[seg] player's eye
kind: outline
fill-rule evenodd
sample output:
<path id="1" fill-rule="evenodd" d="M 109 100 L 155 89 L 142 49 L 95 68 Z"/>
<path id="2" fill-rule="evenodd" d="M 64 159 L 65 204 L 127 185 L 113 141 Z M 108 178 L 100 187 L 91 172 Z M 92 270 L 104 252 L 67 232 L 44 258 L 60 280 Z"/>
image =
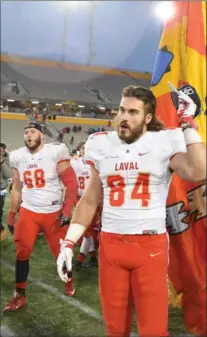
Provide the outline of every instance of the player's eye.
<path id="1" fill-rule="evenodd" d="M 132 115 L 140 114 L 139 113 L 139 111 L 137 110 L 131 110 L 128 112 Z"/>

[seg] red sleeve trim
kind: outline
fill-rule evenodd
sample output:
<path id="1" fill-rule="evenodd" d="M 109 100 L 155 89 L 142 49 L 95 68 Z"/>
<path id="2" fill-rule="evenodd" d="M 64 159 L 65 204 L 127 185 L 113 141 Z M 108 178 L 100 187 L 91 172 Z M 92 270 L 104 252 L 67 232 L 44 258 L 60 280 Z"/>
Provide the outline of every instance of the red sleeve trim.
<path id="1" fill-rule="evenodd" d="M 66 162 L 70 163 L 70 159 L 64 159 L 59 161 L 58 160 L 57 164 L 64 162 Z"/>
<path id="2" fill-rule="evenodd" d="M 187 152 L 185 152 L 178 152 L 176 153 L 170 157 L 170 162 L 177 154 L 182 153 L 180 154 L 185 153 Z"/>
<path id="3" fill-rule="evenodd" d="M 85 161 L 87 165 L 88 164 L 94 168 L 97 172 L 99 172 L 96 167 L 95 163 L 91 160 L 87 160 Z"/>
<path id="4" fill-rule="evenodd" d="M 171 161 L 177 153 L 176 153 L 172 156 L 171 156 L 169 160 Z"/>
<path id="5" fill-rule="evenodd" d="M 102 131 L 92 134 L 94 136 L 103 135 L 104 134 L 108 134 L 108 132 L 106 131 Z"/>
<path id="6" fill-rule="evenodd" d="M 93 168 L 97 168 L 96 167 L 94 162 L 90 160 L 87 160 L 85 161 L 87 165 L 88 164 L 92 166 Z"/>
<path id="7" fill-rule="evenodd" d="M 187 147 L 197 144 L 203 144 L 203 142 L 194 142 L 196 143 L 187 144 L 186 147 Z"/>

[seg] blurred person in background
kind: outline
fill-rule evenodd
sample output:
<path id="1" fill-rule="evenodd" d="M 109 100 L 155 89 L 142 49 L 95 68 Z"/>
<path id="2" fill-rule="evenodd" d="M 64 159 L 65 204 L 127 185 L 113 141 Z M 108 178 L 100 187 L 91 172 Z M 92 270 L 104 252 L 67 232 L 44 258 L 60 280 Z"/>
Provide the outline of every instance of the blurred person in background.
<path id="1" fill-rule="evenodd" d="M 2 223 L 3 213 L 4 209 L 4 205 L 7 192 L 7 188 L 9 183 L 8 179 L 12 178 L 11 177 L 11 169 L 9 165 L 8 154 L 7 149 L 6 151 L 6 146 L 4 143 L 0 143 L 0 184 L 1 188 L 0 201 L 0 229 L 1 241 L 5 238 L 6 234 L 6 231 Z"/>
<path id="2" fill-rule="evenodd" d="M 99 221 L 99 212 L 97 211 L 92 220 L 90 226 L 83 236 L 83 240 L 81 242 L 80 251 L 78 255 L 78 259 L 76 263 L 76 270 L 79 271 L 83 265 L 83 264 L 88 254 L 90 256 L 90 260 L 88 264 L 85 265 L 88 267 L 95 267 L 98 265 L 97 261 L 95 245 L 95 240 L 97 232 L 96 228 Z M 84 159 L 85 151 L 85 142 L 80 142 L 77 147 L 78 157 L 71 159 L 70 163 L 75 172 L 77 178 L 78 184 L 78 201 L 81 197 L 83 195 L 84 191 L 87 187 L 90 176 L 91 169 L 90 165 L 86 163 Z"/>
<path id="3" fill-rule="evenodd" d="M 74 141 L 74 136 L 72 134 L 70 141 L 70 145 L 73 145 Z"/>

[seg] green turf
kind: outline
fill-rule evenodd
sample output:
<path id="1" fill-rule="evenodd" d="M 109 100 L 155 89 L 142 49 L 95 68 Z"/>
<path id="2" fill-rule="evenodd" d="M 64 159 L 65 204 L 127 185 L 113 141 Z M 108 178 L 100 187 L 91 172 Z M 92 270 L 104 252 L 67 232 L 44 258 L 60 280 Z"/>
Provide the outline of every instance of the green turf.
<path id="1" fill-rule="evenodd" d="M 18 337 L 65 336 L 105 336 L 105 328 L 102 322 L 88 316 L 78 309 L 58 298 L 47 291 L 42 289 L 33 282 L 29 281 L 27 294 L 28 300 L 28 306 L 15 313 L 4 315 L 2 311 L 3 308 L 11 298 L 14 285 L 14 273 L 3 264 L 1 268 L 1 325 L 7 325 Z M 34 278 L 38 279 L 47 284 L 50 285 L 63 292 L 64 286 L 57 275 L 55 262 L 49 251 L 43 236 L 39 236 L 30 263 L 30 275 Z M 101 313 L 97 283 L 97 269 L 83 268 L 80 272 L 74 273 L 74 277 L 76 286 L 76 293 L 74 298 L 88 306 L 99 314 Z M 12 235 L 8 234 L 6 238 L 1 244 L 1 258 L 6 261 L 14 265 L 15 257 L 15 250 Z M 170 311 L 169 323 L 170 331 L 176 333 L 182 333 L 186 332 L 183 321 L 182 312 L 176 308 Z M 132 331 L 136 332 L 136 323 L 134 322 Z M 5 209 L 8 210 L 8 201 L 7 199 Z M 6 219 L 6 211 L 4 216 Z"/>

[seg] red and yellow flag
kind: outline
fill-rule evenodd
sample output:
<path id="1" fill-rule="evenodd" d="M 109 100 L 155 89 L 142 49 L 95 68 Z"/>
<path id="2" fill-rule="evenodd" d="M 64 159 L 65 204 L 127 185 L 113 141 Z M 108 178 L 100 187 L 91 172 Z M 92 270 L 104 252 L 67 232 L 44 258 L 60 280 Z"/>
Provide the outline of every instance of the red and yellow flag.
<path id="1" fill-rule="evenodd" d="M 170 236 L 170 255 L 169 276 L 170 280 L 178 294 L 182 293 L 182 305 L 184 312 L 184 317 L 186 326 L 191 333 L 202 335 L 206 335 L 206 186 L 204 183 L 196 184 L 191 184 L 181 180 L 178 176 L 175 175 L 171 184 L 167 205 L 167 225 Z M 199 127 L 199 132 L 204 142 L 206 142 L 207 95 L 206 90 L 206 1 L 174 1 L 175 11 L 175 15 L 165 24 L 158 51 L 154 69 L 151 88 L 157 98 L 158 107 L 157 110 L 157 116 L 164 122 L 167 127 L 177 127 L 177 117 L 175 109 L 172 103 L 168 85 L 168 80 L 177 88 L 185 84 L 189 84 L 195 88 L 201 100 L 202 110 L 202 114 L 196 117 L 196 121 Z"/>

